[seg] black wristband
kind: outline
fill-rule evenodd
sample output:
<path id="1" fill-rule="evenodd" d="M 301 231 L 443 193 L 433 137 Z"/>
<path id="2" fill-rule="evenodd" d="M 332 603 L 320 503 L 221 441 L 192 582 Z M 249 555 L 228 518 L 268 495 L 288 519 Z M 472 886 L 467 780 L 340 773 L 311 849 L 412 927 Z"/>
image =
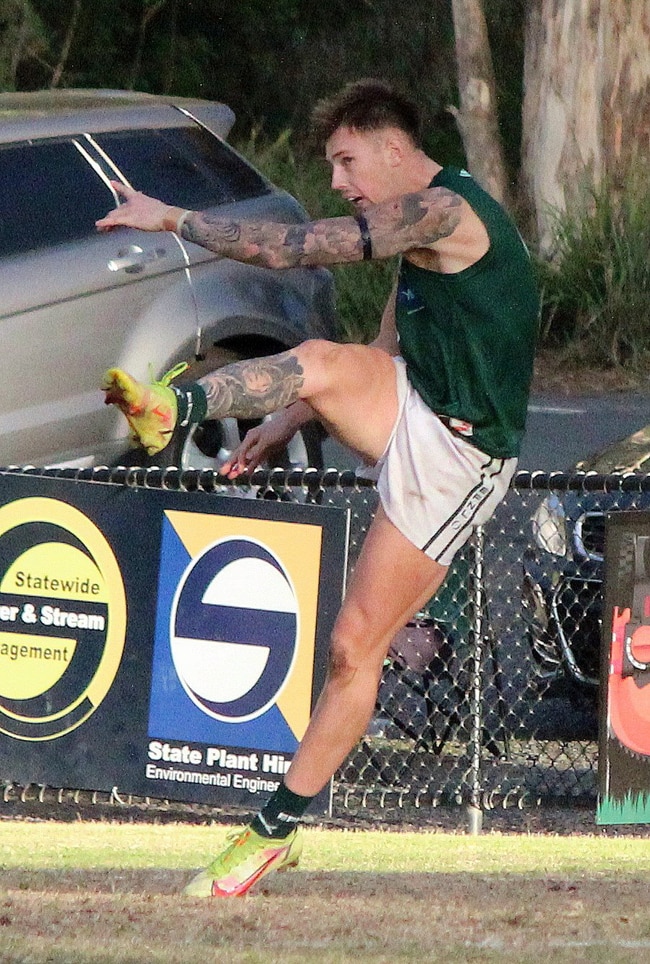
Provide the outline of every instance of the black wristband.
<path id="1" fill-rule="evenodd" d="M 372 241 L 370 236 L 368 224 L 366 218 L 362 213 L 355 216 L 361 235 L 363 256 L 363 260 L 371 260 L 373 255 L 372 246 Z"/>

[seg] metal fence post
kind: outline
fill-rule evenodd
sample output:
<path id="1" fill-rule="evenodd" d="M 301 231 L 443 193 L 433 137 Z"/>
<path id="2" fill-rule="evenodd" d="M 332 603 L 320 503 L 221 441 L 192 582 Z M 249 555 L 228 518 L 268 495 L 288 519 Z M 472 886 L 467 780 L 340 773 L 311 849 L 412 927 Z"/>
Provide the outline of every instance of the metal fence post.
<path id="1" fill-rule="evenodd" d="M 485 637 L 484 619 L 485 615 L 484 556 L 485 539 L 483 527 L 478 527 L 472 536 L 469 547 L 470 558 L 469 575 L 469 609 L 471 666 L 469 695 L 471 724 L 469 745 L 470 757 L 470 768 L 469 772 L 470 794 L 468 809 L 468 829 L 471 834 L 476 835 L 482 831 L 483 815 L 481 803 L 482 790 L 481 783 L 481 751 L 483 728 L 483 652 Z"/>

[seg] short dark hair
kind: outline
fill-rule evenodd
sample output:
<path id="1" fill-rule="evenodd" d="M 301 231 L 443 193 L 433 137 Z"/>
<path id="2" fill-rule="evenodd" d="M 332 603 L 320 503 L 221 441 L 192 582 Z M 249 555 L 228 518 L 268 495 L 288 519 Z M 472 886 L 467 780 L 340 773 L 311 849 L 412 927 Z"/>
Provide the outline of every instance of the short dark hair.
<path id="1" fill-rule="evenodd" d="M 421 120 L 417 105 L 408 97 L 395 89 L 385 81 L 369 78 L 349 83 L 338 93 L 317 103 L 312 113 L 312 130 L 315 138 L 323 145 L 338 128 L 345 126 L 360 132 L 376 131 L 388 127 L 394 127 L 406 133 L 417 147 L 421 146 Z"/>

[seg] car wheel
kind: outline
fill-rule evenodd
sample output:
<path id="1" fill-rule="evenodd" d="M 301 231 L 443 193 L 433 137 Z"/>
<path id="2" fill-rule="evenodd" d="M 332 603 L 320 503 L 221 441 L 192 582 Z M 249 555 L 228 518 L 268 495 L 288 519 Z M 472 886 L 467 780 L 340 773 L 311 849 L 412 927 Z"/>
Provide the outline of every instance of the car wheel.
<path id="1" fill-rule="evenodd" d="M 220 420 L 208 420 L 180 436 L 153 460 L 152 464 L 177 466 L 183 469 L 196 468 L 211 468 L 218 471 L 250 429 L 261 422 L 225 418 Z M 263 468 L 305 469 L 309 466 L 322 467 L 321 435 L 314 426 L 307 426 L 295 435 L 288 445 L 272 463 Z"/>

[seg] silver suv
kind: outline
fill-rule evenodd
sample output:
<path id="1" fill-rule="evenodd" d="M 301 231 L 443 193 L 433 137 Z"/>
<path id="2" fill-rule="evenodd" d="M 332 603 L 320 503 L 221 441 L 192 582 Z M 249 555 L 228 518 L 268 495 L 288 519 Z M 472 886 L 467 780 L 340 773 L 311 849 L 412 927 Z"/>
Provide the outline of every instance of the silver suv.
<path id="1" fill-rule="evenodd" d="M 0 465 L 89 465 L 146 462 L 146 455 L 131 453 L 124 420 L 104 405 L 98 386 L 104 369 L 117 364 L 141 378 L 160 375 L 180 361 L 193 362 L 188 376 L 194 378 L 233 359 L 273 353 L 312 337 L 335 337 L 332 275 L 320 268 L 273 271 L 222 259 L 172 233 L 152 234 L 125 228 L 99 234 L 94 222 L 118 202 L 109 180 L 116 179 L 177 206 L 296 223 L 308 217 L 294 198 L 276 188 L 225 142 L 234 120 L 232 110 L 220 103 L 115 91 L 66 90 L 0 95 L 0 305 L 2 384 L 0 416 Z M 156 458 L 157 463 L 217 467 L 247 427 L 229 419 L 207 423 Z M 319 434 L 305 430 L 285 456 L 287 465 L 319 464 Z"/>

